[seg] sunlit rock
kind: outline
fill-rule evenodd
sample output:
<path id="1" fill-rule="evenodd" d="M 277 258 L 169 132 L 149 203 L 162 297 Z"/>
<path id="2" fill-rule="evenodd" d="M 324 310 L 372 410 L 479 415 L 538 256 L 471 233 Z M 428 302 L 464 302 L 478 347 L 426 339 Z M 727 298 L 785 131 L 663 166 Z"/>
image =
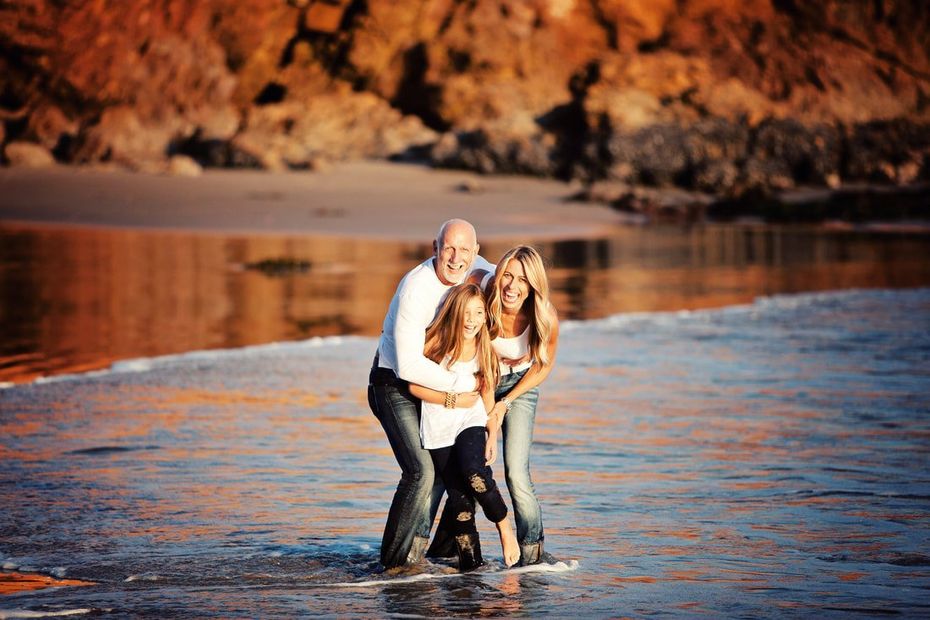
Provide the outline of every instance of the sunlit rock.
<path id="1" fill-rule="evenodd" d="M 5 157 L 10 167 L 27 168 L 41 168 L 55 165 L 55 160 L 50 151 L 41 145 L 30 142 L 20 141 L 13 141 L 5 145 L 4 152 Z"/>

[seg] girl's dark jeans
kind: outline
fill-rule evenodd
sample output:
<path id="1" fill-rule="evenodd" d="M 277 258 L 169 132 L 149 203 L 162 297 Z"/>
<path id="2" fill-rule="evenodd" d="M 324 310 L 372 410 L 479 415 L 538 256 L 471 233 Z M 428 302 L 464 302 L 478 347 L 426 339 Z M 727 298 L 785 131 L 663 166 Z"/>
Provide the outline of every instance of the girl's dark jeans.
<path id="1" fill-rule="evenodd" d="M 477 535 L 474 515 L 476 499 L 480 504 L 487 518 L 495 524 L 507 517 L 508 511 L 495 482 L 491 468 L 485 464 L 486 431 L 484 427 L 472 427 L 464 430 L 459 434 L 452 446 L 430 450 L 435 470 L 445 485 L 448 496 L 445 513 L 455 517 L 450 519 L 449 526 L 453 535 L 472 534 Z"/>

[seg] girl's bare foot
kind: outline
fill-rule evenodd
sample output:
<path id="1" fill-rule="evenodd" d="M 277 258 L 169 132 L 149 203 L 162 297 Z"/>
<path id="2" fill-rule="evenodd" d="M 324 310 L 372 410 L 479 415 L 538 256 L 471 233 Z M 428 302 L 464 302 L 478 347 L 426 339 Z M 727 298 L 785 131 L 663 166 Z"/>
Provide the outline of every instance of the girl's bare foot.
<path id="1" fill-rule="evenodd" d="M 508 517 L 506 517 L 495 525 L 499 532 L 503 551 L 504 563 L 508 568 L 514 565 L 520 560 L 520 548 L 510 521 Z"/>

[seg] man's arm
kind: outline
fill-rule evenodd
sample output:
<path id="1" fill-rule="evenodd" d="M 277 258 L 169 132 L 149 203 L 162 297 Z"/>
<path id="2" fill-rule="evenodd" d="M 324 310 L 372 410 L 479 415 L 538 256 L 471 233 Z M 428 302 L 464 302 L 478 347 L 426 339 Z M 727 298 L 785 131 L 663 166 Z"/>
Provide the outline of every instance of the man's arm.
<path id="1" fill-rule="evenodd" d="M 435 308 L 427 308 L 412 295 L 402 295 L 399 302 L 394 328 L 394 337 L 398 363 L 397 374 L 403 380 L 443 392 L 471 392 L 477 389 L 476 379 L 470 375 L 461 376 L 443 368 L 424 356 L 425 331 L 435 312 Z"/>
<path id="2" fill-rule="evenodd" d="M 483 256 L 477 255 L 471 267 L 471 271 L 482 270 L 487 272 L 494 273 L 496 269 L 495 264 L 489 262 Z"/>

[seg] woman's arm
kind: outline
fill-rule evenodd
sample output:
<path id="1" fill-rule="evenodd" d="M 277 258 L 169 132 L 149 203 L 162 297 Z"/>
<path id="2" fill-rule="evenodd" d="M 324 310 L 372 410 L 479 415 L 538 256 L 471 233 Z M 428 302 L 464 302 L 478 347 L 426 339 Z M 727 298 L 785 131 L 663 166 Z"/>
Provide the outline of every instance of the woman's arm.
<path id="1" fill-rule="evenodd" d="M 434 404 L 445 405 L 446 393 L 428 388 L 418 384 L 410 383 L 409 387 L 411 394 L 422 401 Z M 477 401 L 479 394 L 477 391 L 469 392 L 456 393 L 456 407 L 469 408 Z"/>
<path id="2" fill-rule="evenodd" d="M 559 331 L 559 324 L 557 314 L 554 308 L 551 308 L 550 320 L 552 321 L 552 329 L 547 346 L 550 363 L 544 367 L 536 360 L 516 385 L 505 396 L 510 403 L 517 398 L 532 389 L 540 385 L 548 376 L 554 366 L 558 343 Z M 506 410 L 506 406 L 501 400 L 494 404 L 493 410 L 489 414 L 498 419 L 498 426 L 502 423 Z"/>
<path id="3" fill-rule="evenodd" d="M 467 277 L 465 281 L 467 283 L 472 283 L 477 285 L 480 287 L 482 281 L 489 272 L 488 270 L 482 269 L 474 269 Z"/>

